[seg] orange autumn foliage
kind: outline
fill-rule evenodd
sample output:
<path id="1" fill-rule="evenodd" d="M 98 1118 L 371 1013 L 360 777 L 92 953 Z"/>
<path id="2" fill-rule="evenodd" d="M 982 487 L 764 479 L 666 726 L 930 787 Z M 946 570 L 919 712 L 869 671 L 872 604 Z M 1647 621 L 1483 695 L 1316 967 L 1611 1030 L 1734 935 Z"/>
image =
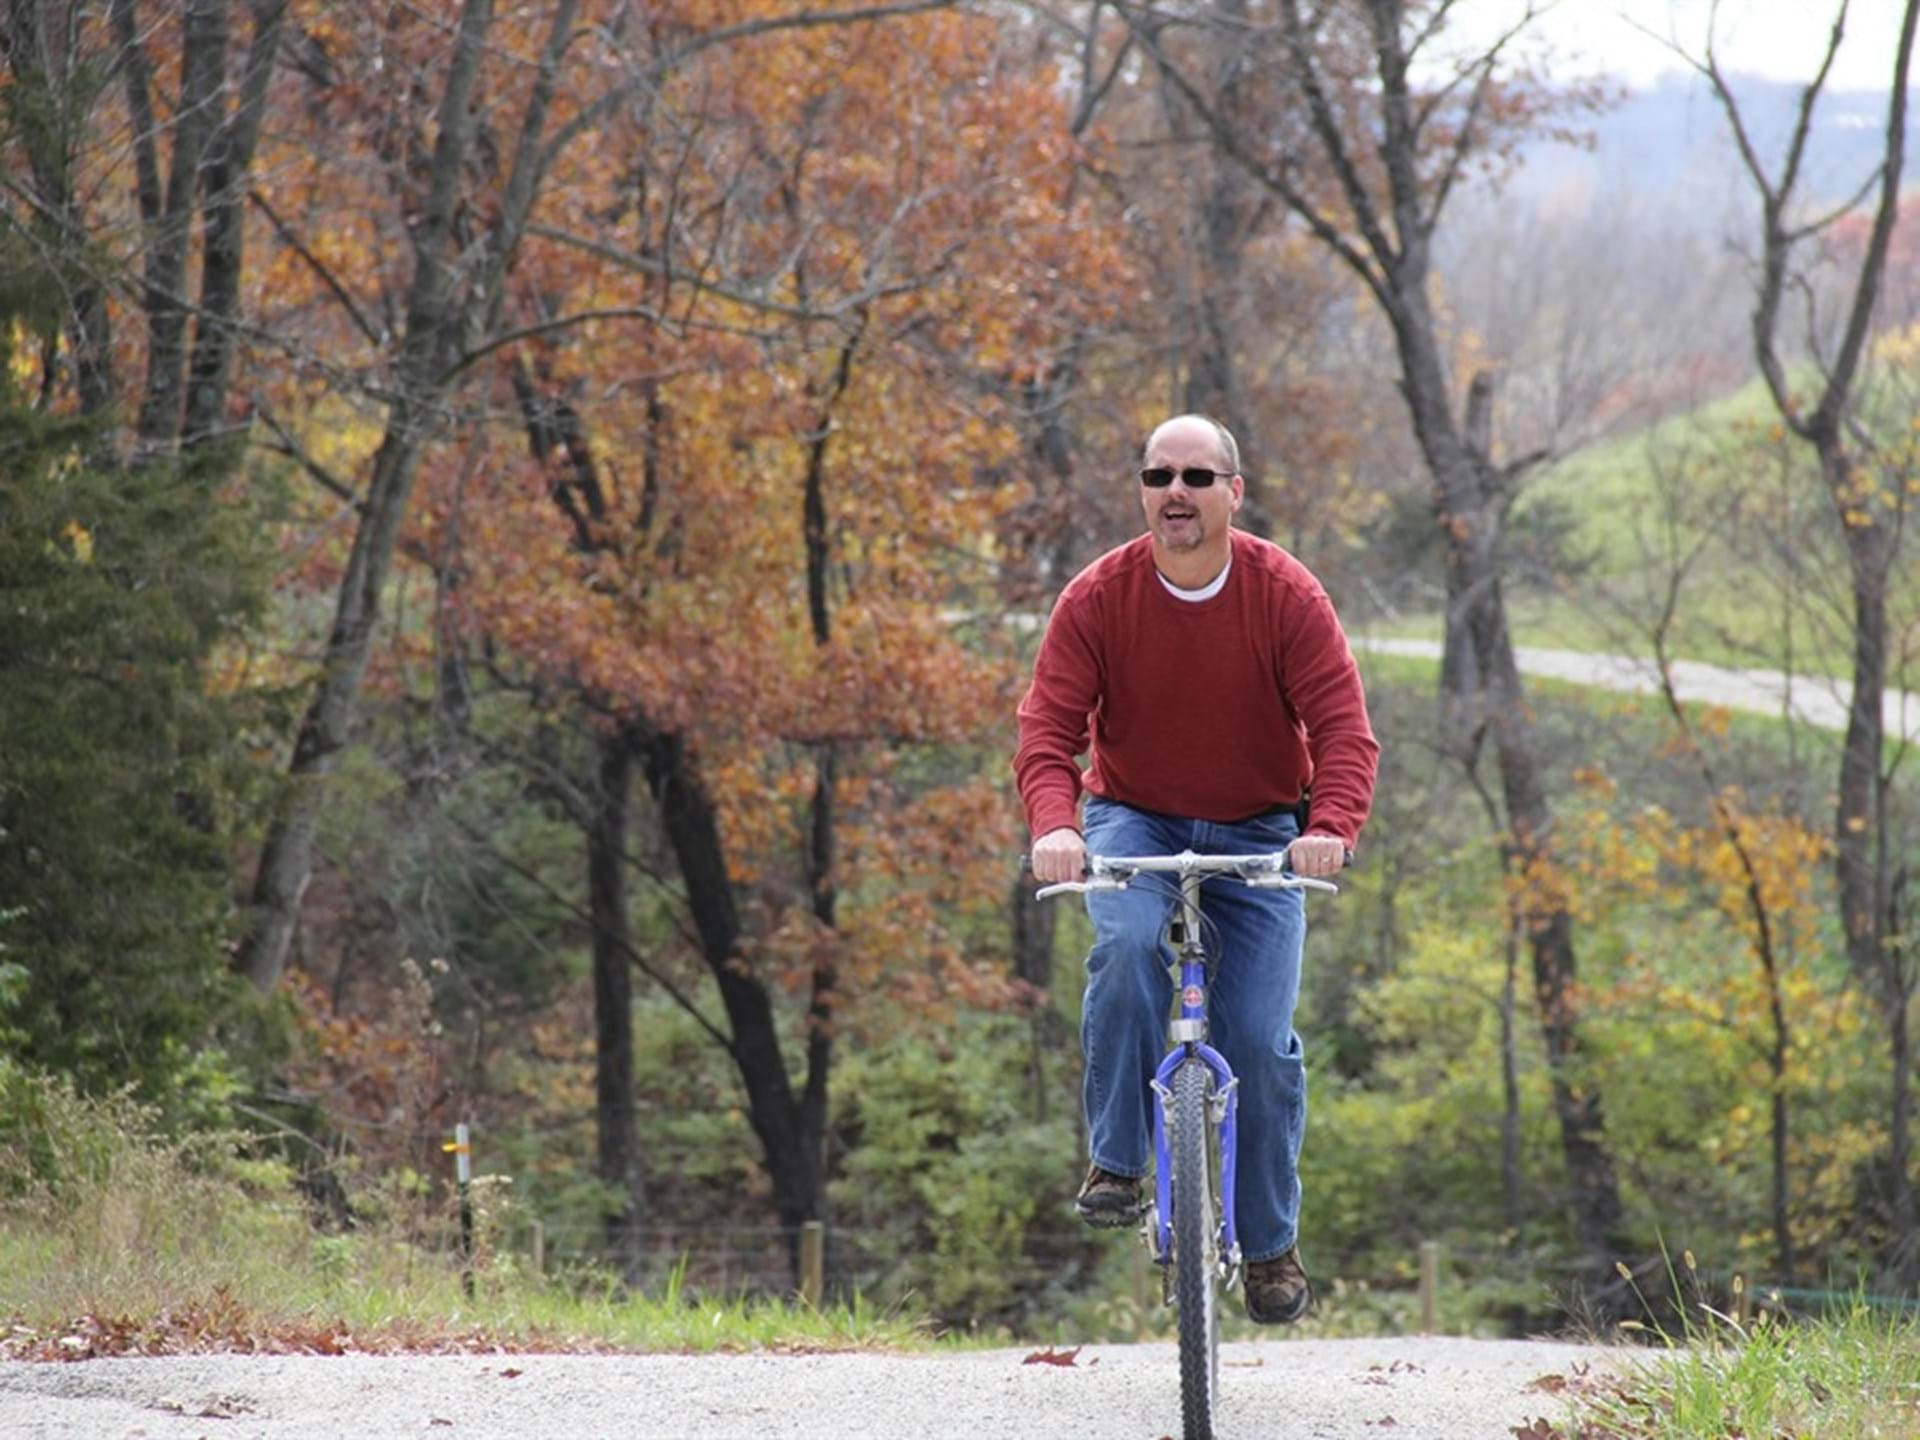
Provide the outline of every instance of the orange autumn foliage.
<path id="1" fill-rule="evenodd" d="M 1022 62 L 981 18 L 934 13 L 872 25 L 782 33 L 708 51 L 635 104 L 617 107 L 553 165 L 503 302 L 502 328 L 536 332 L 474 364 L 462 423 L 434 445 L 408 543 L 458 580 L 446 593 L 461 635 L 486 638 L 505 663 L 605 714 L 687 734 L 721 814 L 734 879 L 747 887 L 761 973 L 800 987 L 826 946 L 847 990 L 877 985 L 921 1011 L 1008 999 L 1004 959 L 970 922 L 1003 903 L 1017 841 L 996 765 L 974 753 L 998 745 L 1020 675 L 1007 645 L 957 630 L 953 615 L 991 604 L 995 526 L 1022 494 L 1024 460 L 1008 393 L 1070 326 L 1099 323 L 1127 298 L 1127 267 L 1069 190 L 1074 159 L 1049 73 Z M 794 875 L 820 748 L 839 754 L 838 923 L 823 934 Z M 529 454 L 527 391 L 576 415 L 596 494 L 585 499 L 577 453 Z M 826 638 L 811 615 L 803 492 L 815 463 L 825 511 Z M 690 6 L 659 25 L 682 36 L 771 10 Z M 939 748 L 958 746 L 974 758 L 942 766 Z M 417 637 L 411 660 L 424 664 L 433 639 Z"/>

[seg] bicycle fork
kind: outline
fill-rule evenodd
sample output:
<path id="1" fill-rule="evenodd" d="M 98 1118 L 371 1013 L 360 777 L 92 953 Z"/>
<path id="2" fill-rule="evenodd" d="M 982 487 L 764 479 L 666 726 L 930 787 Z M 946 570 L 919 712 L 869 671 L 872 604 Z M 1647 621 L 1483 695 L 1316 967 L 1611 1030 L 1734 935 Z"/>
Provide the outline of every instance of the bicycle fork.
<path id="1" fill-rule="evenodd" d="M 1204 950 L 1198 939 L 1188 937 L 1184 912 L 1171 921 L 1169 937 L 1179 950 L 1180 1015 L 1169 1025 L 1173 1047 L 1159 1067 L 1151 1083 L 1154 1094 L 1155 1202 L 1144 1227 L 1144 1238 L 1154 1262 L 1166 1268 L 1171 1258 L 1172 1204 L 1171 1147 L 1167 1129 L 1172 1100 L 1172 1082 L 1175 1071 L 1195 1057 L 1209 1068 L 1214 1081 L 1207 1108 L 1207 1122 L 1219 1131 L 1221 1174 L 1219 1253 L 1223 1284 L 1230 1289 L 1240 1275 L 1242 1256 L 1237 1237 L 1236 1206 L 1238 1081 L 1223 1055 L 1206 1043 L 1206 982 Z M 1197 893 L 1197 877 L 1182 887 Z M 1187 894 L 1188 910 L 1193 909 L 1197 894 Z"/>

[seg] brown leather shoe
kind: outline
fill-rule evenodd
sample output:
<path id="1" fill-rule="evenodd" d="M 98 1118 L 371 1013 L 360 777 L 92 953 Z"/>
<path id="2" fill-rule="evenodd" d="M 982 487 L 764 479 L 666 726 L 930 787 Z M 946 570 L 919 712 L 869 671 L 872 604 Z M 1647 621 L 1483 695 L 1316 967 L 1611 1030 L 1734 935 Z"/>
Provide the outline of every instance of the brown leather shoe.
<path id="1" fill-rule="evenodd" d="M 1092 1165 L 1076 1200 L 1076 1210 L 1084 1222 L 1096 1228 L 1120 1228 L 1134 1223 L 1144 1211 L 1141 1179 L 1118 1175 Z"/>
<path id="2" fill-rule="evenodd" d="M 1295 1246 L 1276 1258 L 1247 1264 L 1244 1280 L 1245 1294 L 1248 1315 L 1255 1323 L 1276 1325 L 1294 1323 L 1308 1310 L 1312 1297 L 1311 1285 Z"/>

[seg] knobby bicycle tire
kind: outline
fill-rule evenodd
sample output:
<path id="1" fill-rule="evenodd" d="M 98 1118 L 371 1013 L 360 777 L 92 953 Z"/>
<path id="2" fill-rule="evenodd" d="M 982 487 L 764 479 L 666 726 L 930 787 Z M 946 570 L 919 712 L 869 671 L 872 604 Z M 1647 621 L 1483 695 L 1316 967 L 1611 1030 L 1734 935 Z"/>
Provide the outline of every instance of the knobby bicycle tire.
<path id="1" fill-rule="evenodd" d="M 1218 1391 L 1217 1229 L 1214 1185 L 1209 1159 L 1207 1101 L 1212 1072 L 1196 1057 L 1175 1070 L 1169 1119 L 1172 1178 L 1172 1242 L 1185 1440 L 1212 1440 L 1212 1419 Z"/>

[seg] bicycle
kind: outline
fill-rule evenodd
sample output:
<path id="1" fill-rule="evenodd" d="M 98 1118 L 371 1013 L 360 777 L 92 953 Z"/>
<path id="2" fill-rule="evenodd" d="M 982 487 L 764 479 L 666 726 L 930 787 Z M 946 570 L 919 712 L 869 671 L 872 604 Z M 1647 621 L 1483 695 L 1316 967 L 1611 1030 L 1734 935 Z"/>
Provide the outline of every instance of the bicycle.
<path id="1" fill-rule="evenodd" d="M 1087 879 L 1043 886 L 1036 897 L 1125 889 L 1139 877 L 1177 876 L 1179 902 L 1168 922 L 1167 937 L 1176 955 L 1180 1012 L 1169 1024 L 1170 1050 L 1153 1077 L 1155 1186 L 1141 1229 L 1154 1263 L 1163 1269 L 1163 1290 L 1176 1306 L 1185 1440 L 1210 1440 L 1219 1386 L 1219 1318 L 1216 1293 L 1240 1282 L 1243 1265 L 1235 1217 L 1237 1081 L 1224 1057 L 1206 1043 L 1207 949 L 1204 934 L 1212 926 L 1199 905 L 1200 887 L 1210 879 L 1231 878 L 1254 888 L 1309 889 L 1338 893 L 1335 883 L 1288 872 L 1286 850 L 1266 854 L 1203 856 L 1188 850 L 1172 856 L 1088 857 Z"/>

